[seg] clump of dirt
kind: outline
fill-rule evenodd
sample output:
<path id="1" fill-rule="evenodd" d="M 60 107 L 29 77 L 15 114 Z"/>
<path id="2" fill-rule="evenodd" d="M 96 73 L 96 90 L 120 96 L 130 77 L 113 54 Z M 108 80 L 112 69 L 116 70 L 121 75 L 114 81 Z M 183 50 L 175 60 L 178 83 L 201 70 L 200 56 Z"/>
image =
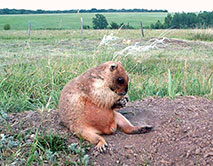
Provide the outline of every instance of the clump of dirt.
<path id="1" fill-rule="evenodd" d="M 118 165 L 126 166 L 139 165 L 205 165 L 209 166 L 213 165 L 213 101 L 205 98 L 191 96 L 189 97 L 180 97 L 173 99 L 154 97 L 150 97 L 140 101 L 130 103 L 124 108 L 118 111 L 120 112 L 135 125 L 140 125 L 149 124 L 154 126 L 154 130 L 149 133 L 137 135 L 127 135 L 120 131 L 113 135 L 104 136 L 108 144 L 110 145 L 108 149 L 105 153 L 97 153 L 93 145 L 89 153 L 91 165 L 111 166 Z M 41 113 L 34 111 L 30 111 L 22 113 L 18 113 L 10 114 L 8 122 L 16 132 L 22 132 L 30 128 L 40 126 L 46 130 L 54 131 L 66 138 L 71 143 L 79 140 L 69 132 L 60 122 L 57 109 L 52 111 Z"/>

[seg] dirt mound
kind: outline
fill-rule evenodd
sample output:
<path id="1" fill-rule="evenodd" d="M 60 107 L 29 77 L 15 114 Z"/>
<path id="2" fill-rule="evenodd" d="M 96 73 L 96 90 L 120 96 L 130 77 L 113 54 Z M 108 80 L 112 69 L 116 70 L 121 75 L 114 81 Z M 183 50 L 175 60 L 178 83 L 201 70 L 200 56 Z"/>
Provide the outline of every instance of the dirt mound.
<path id="1" fill-rule="evenodd" d="M 181 97 L 174 100 L 172 100 L 165 98 L 148 98 L 144 100 L 129 104 L 129 106 L 120 111 L 134 124 L 141 125 L 139 124 L 145 123 L 150 124 L 155 126 L 155 130 L 151 133 L 140 135 L 127 135 L 119 132 L 115 135 L 106 137 L 107 142 L 112 145 L 112 152 L 106 154 L 102 154 L 96 157 L 97 165 L 136 165 L 140 164 L 149 165 L 213 165 L 213 102 L 203 98 L 189 97 Z"/>
<path id="2" fill-rule="evenodd" d="M 93 145 L 89 153 L 91 165 L 111 166 L 118 165 L 126 166 L 129 165 L 182 165 L 213 165 L 213 101 L 204 98 L 196 97 L 179 97 L 173 100 L 166 98 L 150 98 L 128 104 L 127 106 L 119 111 L 130 120 L 133 124 L 138 125 L 149 124 L 155 126 L 154 131 L 146 134 L 136 135 L 128 135 L 118 131 L 115 135 L 104 136 L 104 137 L 110 146 L 105 153 L 100 154 L 95 151 Z M 28 112 L 12 114 L 9 115 L 9 123 L 17 132 L 21 132 L 33 127 L 37 127 L 40 125 L 47 130 L 53 130 L 67 138 L 70 143 L 78 141 L 76 137 L 69 133 L 65 127 L 61 125 L 57 111 L 46 112 L 41 115 L 39 112 L 28 111 Z"/>

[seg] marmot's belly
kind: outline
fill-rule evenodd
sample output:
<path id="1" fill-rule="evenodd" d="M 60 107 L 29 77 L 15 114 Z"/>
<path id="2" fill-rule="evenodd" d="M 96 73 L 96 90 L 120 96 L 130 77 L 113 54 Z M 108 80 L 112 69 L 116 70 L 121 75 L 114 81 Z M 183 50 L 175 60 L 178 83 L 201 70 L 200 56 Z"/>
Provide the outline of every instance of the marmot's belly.
<path id="1" fill-rule="evenodd" d="M 112 134 L 116 131 L 117 127 L 117 125 L 114 119 L 114 114 L 113 110 L 106 109 L 104 108 L 100 108 L 94 104 L 90 102 L 87 102 L 85 106 L 86 118 L 87 125 L 91 126 L 91 127 L 95 128 L 103 134 Z"/>
<path id="2" fill-rule="evenodd" d="M 112 134 L 117 130 L 117 126 L 115 121 L 114 121 L 110 123 L 106 123 L 106 125 L 103 125 L 103 123 L 100 123 L 95 126 L 94 127 L 99 130 L 102 134 Z"/>

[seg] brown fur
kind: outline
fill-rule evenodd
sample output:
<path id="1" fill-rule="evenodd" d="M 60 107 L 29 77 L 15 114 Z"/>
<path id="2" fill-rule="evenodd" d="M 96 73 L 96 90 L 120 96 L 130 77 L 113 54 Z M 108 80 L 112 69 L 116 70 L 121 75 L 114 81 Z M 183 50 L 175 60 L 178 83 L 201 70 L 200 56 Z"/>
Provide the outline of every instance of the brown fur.
<path id="1" fill-rule="evenodd" d="M 94 68 L 87 70 L 86 72 L 70 81 L 62 90 L 61 95 L 59 102 L 59 113 L 61 121 L 70 129 L 70 131 L 87 140 L 92 143 L 97 145 L 96 147 L 100 149 L 105 147 L 106 143 L 105 140 L 99 134 L 113 134 L 117 129 L 118 125 L 124 132 L 129 134 L 134 133 L 140 133 L 145 132 L 140 129 L 146 129 L 143 127 L 136 127 L 132 125 L 127 119 L 120 114 L 115 111 L 116 107 L 112 107 L 126 94 L 128 87 L 128 77 L 121 63 L 119 62 L 111 62 L 111 61 L 102 64 Z M 118 77 L 123 78 L 122 85 L 118 81 Z"/>

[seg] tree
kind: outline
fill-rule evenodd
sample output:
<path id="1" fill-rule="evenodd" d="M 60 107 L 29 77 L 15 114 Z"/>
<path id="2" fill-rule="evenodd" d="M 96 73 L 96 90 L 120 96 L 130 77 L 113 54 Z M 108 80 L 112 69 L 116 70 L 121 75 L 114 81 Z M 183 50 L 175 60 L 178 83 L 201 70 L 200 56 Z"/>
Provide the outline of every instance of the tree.
<path id="1" fill-rule="evenodd" d="M 183 28 L 182 25 L 182 18 L 181 13 L 175 13 L 172 20 L 172 25 L 177 29 Z"/>
<path id="2" fill-rule="evenodd" d="M 171 28 L 172 26 L 172 19 L 173 19 L 171 14 L 168 14 L 166 18 L 165 16 L 164 23 L 165 28 Z"/>
<path id="3" fill-rule="evenodd" d="M 96 14 L 95 17 L 91 18 L 93 19 L 92 23 L 93 21 L 93 28 L 96 29 L 106 29 L 108 25 L 107 19 L 106 19 L 104 15 L 100 14 Z"/>
<path id="4" fill-rule="evenodd" d="M 213 11 L 211 12 L 203 12 L 198 14 L 198 17 L 200 25 L 201 26 L 205 28 L 209 27 L 213 27 Z"/>
<path id="5" fill-rule="evenodd" d="M 204 28 L 213 27 L 213 12 L 203 12 L 198 14 L 194 13 L 186 13 L 182 12 L 184 13 L 175 13 L 174 15 L 168 14 L 167 17 L 165 17 L 163 25 L 159 20 L 154 24 L 151 24 L 151 28 L 153 29 L 170 28 L 182 29 L 193 28 Z"/>

